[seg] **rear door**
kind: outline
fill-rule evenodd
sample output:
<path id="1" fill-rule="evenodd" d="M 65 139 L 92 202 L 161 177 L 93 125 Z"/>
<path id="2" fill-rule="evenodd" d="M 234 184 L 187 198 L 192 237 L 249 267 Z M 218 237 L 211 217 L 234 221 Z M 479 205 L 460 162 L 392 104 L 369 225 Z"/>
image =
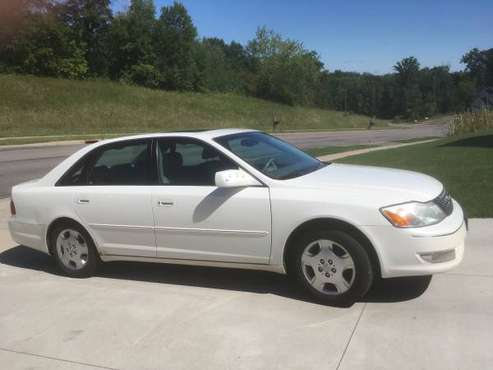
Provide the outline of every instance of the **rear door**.
<path id="1" fill-rule="evenodd" d="M 156 251 L 154 229 L 154 222 L 151 204 L 151 191 L 155 178 L 155 169 L 153 165 L 152 140 L 132 140 L 106 145 L 98 149 L 90 156 L 80 174 L 84 178 L 82 186 L 74 187 L 74 206 L 78 215 L 91 230 L 99 247 L 105 254 L 114 255 L 156 257 Z"/>
<path id="2" fill-rule="evenodd" d="M 222 170 L 238 168 L 236 164 L 210 145 L 197 140 L 185 138 L 167 138 L 158 140 L 158 180 L 160 184 L 153 188 L 152 200 L 156 229 L 157 256 L 162 258 L 230 262 L 253 263 L 265 264 L 269 262 L 271 239 L 271 226 L 269 189 L 264 186 L 226 189 L 216 187 L 214 181 L 215 173 Z"/>

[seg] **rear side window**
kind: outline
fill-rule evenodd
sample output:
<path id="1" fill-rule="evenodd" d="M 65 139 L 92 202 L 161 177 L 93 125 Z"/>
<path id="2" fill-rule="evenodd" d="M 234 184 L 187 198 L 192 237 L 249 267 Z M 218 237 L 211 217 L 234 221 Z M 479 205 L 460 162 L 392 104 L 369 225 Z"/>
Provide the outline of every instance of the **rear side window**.
<path id="1" fill-rule="evenodd" d="M 57 182 L 56 186 L 77 186 L 86 185 L 86 162 L 83 160 L 79 160 L 73 167 L 67 171 L 63 177 Z"/>
<path id="2" fill-rule="evenodd" d="M 57 185 L 66 186 L 95 185 L 150 185 L 153 181 L 153 174 L 151 148 L 151 140 L 136 140 L 106 145 L 97 149 L 70 169 L 62 178 Z"/>
<path id="3" fill-rule="evenodd" d="M 100 151 L 92 161 L 93 165 L 89 167 L 87 179 L 88 185 L 148 185 L 151 181 L 151 166 L 152 166 L 150 145 L 150 141 L 139 141 L 109 146 Z"/>

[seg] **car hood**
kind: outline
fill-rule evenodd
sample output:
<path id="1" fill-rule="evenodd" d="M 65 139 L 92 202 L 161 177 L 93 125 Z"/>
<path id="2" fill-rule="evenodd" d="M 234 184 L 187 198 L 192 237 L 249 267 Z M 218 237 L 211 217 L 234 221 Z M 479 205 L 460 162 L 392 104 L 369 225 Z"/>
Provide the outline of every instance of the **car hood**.
<path id="1" fill-rule="evenodd" d="M 340 164 L 333 163 L 309 174 L 289 180 L 289 185 L 298 187 L 315 188 L 328 188 L 341 191 L 364 191 L 368 194 L 376 194 L 383 196 L 396 203 L 414 200 L 417 201 L 428 201 L 438 196 L 443 189 L 443 185 L 437 180 L 427 175 L 411 171 L 380 167 Z"/>

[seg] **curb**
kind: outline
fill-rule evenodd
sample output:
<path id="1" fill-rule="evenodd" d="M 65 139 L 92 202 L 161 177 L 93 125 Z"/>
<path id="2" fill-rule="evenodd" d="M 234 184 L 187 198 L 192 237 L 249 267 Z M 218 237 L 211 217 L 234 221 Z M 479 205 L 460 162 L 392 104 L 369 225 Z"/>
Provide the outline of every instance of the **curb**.
<path id="1" fill-rule="evenodd" d="M 436 138 L 435 139 L 431 139 L 406 143 L 395 144 L 369 148 L 359 149 L 345 152 L 341 152 L 333 154 L 326 155 L 318 157 L 319 160 L 324 161 L 331 161 L 343 158 L 357 155 L 364 154 L 376 151 L 391 149 L 399 148 L 409 146 L 421 144 L 432 142 L 440 140 Z"/>
<path id="2" fill-rule="evenodd" d="M 21 149 L 26 148 L 24 149 L 40 147 L 61 146 L 82 145 L 86 144 L 86 140 L 68 140 L 66 141 L 55 141 L 51 142 L 33 143 L 23 144 L 1 145 L 0 143 L 0 151 L 5 150 L 17 149 Z"/>

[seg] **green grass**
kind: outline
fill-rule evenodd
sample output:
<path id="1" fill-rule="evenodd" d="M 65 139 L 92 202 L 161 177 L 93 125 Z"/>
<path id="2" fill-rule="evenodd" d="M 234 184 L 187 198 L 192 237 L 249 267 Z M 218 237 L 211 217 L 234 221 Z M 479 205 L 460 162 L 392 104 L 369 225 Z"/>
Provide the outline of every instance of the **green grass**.
<path id="1" fill-rule="evenodd" d="M 331 154 L 355 150 L 368 148 L 373 146 L 367 145 L 352 145 L 348 146 L 331 146 L 327 147 L 313 148 L 305 149 L 304 151 L 316 157 Z"/>
<path id="2" fill-rule="evenodd" d="M 469 217 L 493 217 L 493 130 L 475 135 L 467 135 L 439 140 L 435 142 L 388 150 L 374 152 L 342 159 L 337 162 L 391 167 L 412 170 L 428 174 L 440 180 L 454 197 L 459 201 L 466 211 Z"/>
<path id="3" fill-rule="evenodd" d="M 365 129 L 368 124 L 368 117 L 359 115 L 343 115 L 345 113 L 312 108 L 292 107 L 274 103 L 259 99 L 230 94 L 190 93 L 159 91 L 107 81 L 74 81 L 59 79 L 3 74 L 0 78 L 0 138 L 22 136 L 108 134 L 207 128 L 239 127 L 271 130 L 273 117 L 280 119 L 280 130 Z M 386 121 L 378 121 L 378 125 L 382 126 L 386 125 Z"/>

